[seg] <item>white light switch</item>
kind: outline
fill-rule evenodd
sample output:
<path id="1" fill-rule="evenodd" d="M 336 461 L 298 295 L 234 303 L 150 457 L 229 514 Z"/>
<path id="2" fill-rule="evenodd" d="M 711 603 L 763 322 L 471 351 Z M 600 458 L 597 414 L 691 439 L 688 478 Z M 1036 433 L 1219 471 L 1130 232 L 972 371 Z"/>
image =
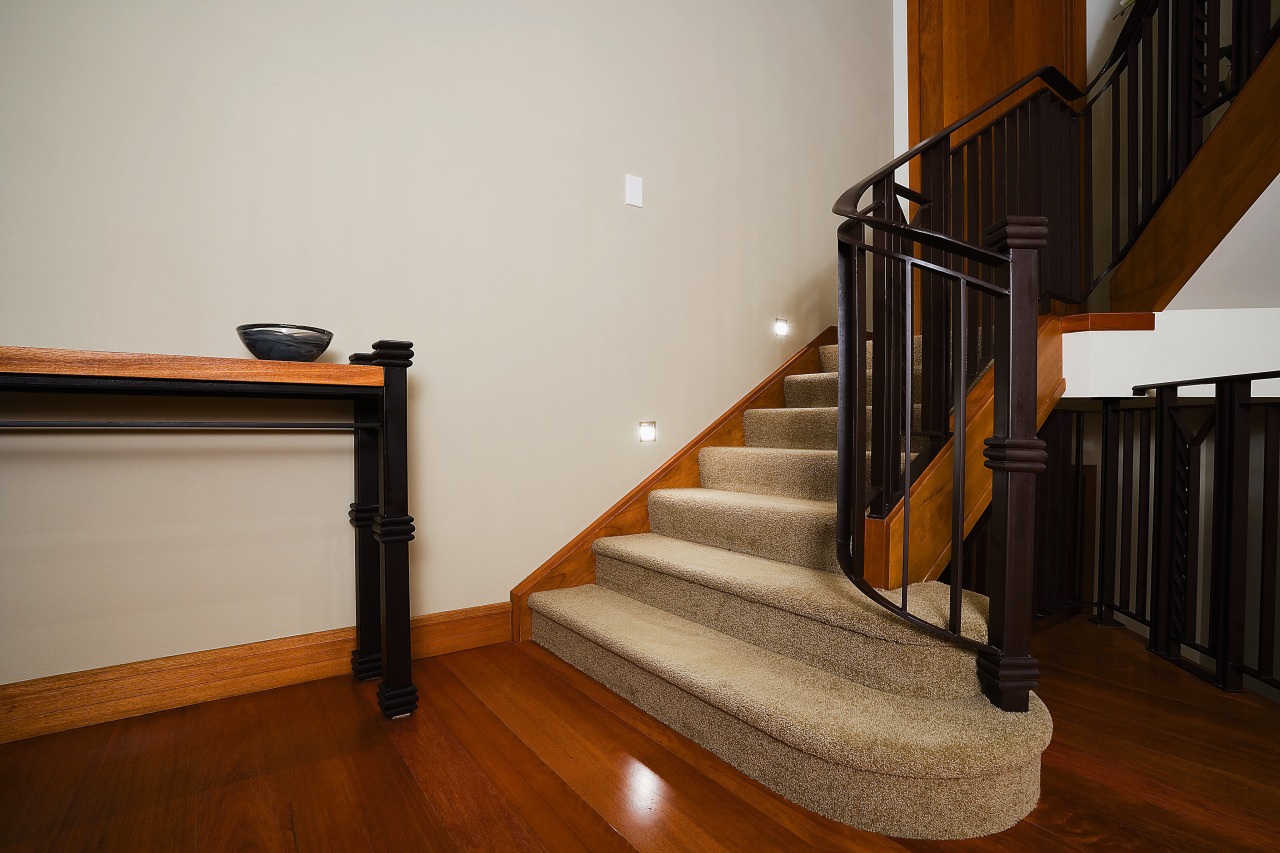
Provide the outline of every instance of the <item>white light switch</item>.
<path id="1" fill-rule="evenodd" d="M 625 176 L 625 204 L 630 206 L 643 207 L 643 179 L 629 174 Z"/>

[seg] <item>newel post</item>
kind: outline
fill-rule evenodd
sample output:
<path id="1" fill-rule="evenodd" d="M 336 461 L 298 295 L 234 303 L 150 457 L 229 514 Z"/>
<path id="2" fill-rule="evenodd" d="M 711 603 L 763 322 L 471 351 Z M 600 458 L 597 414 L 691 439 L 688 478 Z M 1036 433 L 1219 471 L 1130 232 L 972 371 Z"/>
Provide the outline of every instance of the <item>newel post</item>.
<path id="1" fill-rule="evenodd" d="M 979 654 L 978 672 L 983 691 L 991 702 L 1006 711 L 1025 711 L 1039 675 L 1037 661 L 1029 655 L 1035 542 L 1035 476 L 1046 469 L 1047 455 L 1044 442 L 1037 438 L 1037 320 L 1039 295 L 1039 253 L 1048 243 L 1047 219 L 1043 217 L 1010 217 L 986 230 L 986 244 L 994 250 L 1011 254 L 1011 263 L 1000 270 L 1001 284 L 1008 287 L 1009 296 L 999 300 L 994 345 L 995 362 L 994 435 L 985 442 L 986 467 L 993 471 L 989 552 L 990 615 L 988 643 L 1000 652 Z"/>

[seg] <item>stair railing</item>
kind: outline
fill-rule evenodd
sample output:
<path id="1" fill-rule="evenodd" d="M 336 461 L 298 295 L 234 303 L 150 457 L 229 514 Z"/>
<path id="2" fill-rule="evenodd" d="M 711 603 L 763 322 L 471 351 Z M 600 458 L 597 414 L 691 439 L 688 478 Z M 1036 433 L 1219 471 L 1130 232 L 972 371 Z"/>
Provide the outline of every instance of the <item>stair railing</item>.
<path id="1" fill-rule="evenodd" d="M 836 545 L 842 571 L 863 593 L 929 633 L 943 636 L 978 652 L 980 681 L 988 698 L 1004 710 L 1025 711 L 1039 671 L 1029 652 L 1036 474 L 1045 468 L 1044 442 L 1036 438 L 1036 350 L 1039 256 L 1049 232 L 1045 218 L 1014 216 L 988 230 L 985 247 L 973 246 L 924 229 L 894 225 L 894 246 L 882 245 L 885 232 L 874 222 L 852 218 L 839 230 L 839 405 Z M 964 452 L 956 452 L 953 475 L 951 600 L 947 625 L 937 625 L 910 611 L 909 584 L 902 584 L 899 602 L 892 601 L 866 581 L 862 561 L 867 484 L 855 451 L 866 446 L 866 427 L 861 408 L 866 398 L 865 309 L 869 287 L 874 301 L 898 304 L 899 334 L 877 334 L 876 349 L 889 349 L 888 340 L 900 342 L 901 350 L 885 357 L 891 365 L 910 365 L 914 318 L 913 295 L 923 271 L 949 290 L 956 311 L 947 327 L 954 365 L 955 443 L 961 449 L 965 440 L 969 295 L 990 299 L 995 388 L 994 436 L 986 440 L 986 466 L 992 470 L 991 538 L 989 547 L 990 613 L 985 642 L 965 634 L 962 618 L 966 478 Z M 909 565 L 911 465 L 901 465 L 903 500 L 903 566 Z M 911 375 L 905 370 L 902 418 L 906 447 L 911 447 Z M 926 250 L 939 251 L 962 262 L 948 267 L 920 257 Z M 960 267 L 984 268 L 988 276 L 976 275 Z"/>
<path id="2" fill-rule="evenodd" d="M 978 650 L 984 690 L 1001 707 L 1024 707 L 1035 678 L 1035 662 L 1025 653 L 1030 621 L 1030 564 L 1034 527 L 1032 486 L 1014 484 L 1043 468 L 1043 449 L 1035 444 L 1035 313 L 1024 323 L 1020 300 L 1082 302 L 1127 251 L 1204 138 L 1206 117 L 1225 102 L 1275 41 L 1278 27 L 1270 2 L 1232 0 L 1235 76 L 1224 89 L 1217 61 L 1221 0 L 1138 0 L 1112 54 L 1085 95 L 1052 66 L 1034 72 L 842 194 L 833 211 L 847 220 L 839 229 L 840 359 L 837 550 L 844 571 L 865 593 L 923 629 Z M 997 429 L 985 455 L 998 483 L 1005 473 L 1015 479 L 993 487 L 993 540 L 989 574 L 992 613 L 986 642 L 965 636 L 961 626 L 965 399 L 971 384 L 995 361 Z M 914 616 L 908 608 L 910 489 L 916 477 L 949 439 L 954 443 L 951 603 L 945 627 Z M 903 517 L 901 603 L 890 602 L 864 579 L 863 515 L 884 518 L 900 503 Z M 1094 159 L 1104 133 L 1110 133 L 1111 185 L 1107 193 L 1094 193 Z M 1031 86 L 1031 94 L 955 146 L 951 136 Z M 1094 200 L 1110 202 L 1109 244 L 1102 247 L 1090 231 L 1098 212 Z M 918 170 L 919 190 L 899 183 L 897 171 L 908 165 Z M 1022 237 L 1024 228 L 1043 228 L 1046 220 L 1054 224 L 1054 239 Z M 865 344 L 868 328 L 875 344 L 867 389 Z M 1006 502 L 1011 488 L 1021 497 L 995 515 L 997 493 Z M 1106 105 L 1112 121 L 1094 121 Z M 1030 411 L 1030 432 L 1020 419 Z"/>
<path id="3" fill-rule="evenodd" d="M 1245 674 L 1280 690 L 1276 667 L 1277 581 L 1280 574 L 1280 399 L 1254 395 L 1254 382 L 1280 379 L 1280 371 L 1214 377 L 1134 387 L 1135 399 L 1106 398 L 1102 402 L 1096 613 L 1093 622 L 1118 626 L 1117 615 L 1148 627 L 1149 649 L 1223 689 L 1241 690 Z M 1211 385 L 1214 397 L 1183 396 L 1190 387 Z"/>

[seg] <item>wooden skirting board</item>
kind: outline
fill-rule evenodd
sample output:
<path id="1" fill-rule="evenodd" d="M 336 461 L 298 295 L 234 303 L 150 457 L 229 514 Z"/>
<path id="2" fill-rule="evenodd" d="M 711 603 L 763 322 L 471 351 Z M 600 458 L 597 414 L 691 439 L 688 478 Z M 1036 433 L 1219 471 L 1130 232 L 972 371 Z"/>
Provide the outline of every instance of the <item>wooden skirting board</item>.
<path id="1" fill-rule="evenodd" d="M 355 628 L 343 628 L 266 641 L 0 685 L 0 743 L 350 673 L 350 655 L 355 643 Z M 500 603 L 415 617 L 410 624 L 413 658 L 424 658 L 506 641 L 510 635 L 510 603 Z"/>
<path id="2" fill-rule="evenodd" d="M 790 375 L 820 371 L 819 347 L 836 343 L 837 334 L 834 326 L 824 331 L 672 457 L 661 467 L 608 510 L 511 591 L 511 636 L 516 641 L 529 640 L 532 624 L 527 598 L 534 592 L 592 584 L 595 579 L 595 564 L 592 543 L 599 538 L 649 532 L 648 494 L 655 489 L 695 487 L 699 486 L 698 453 L 703 447 L 728 446 L 741 447 L 744 443 L 743 413 L 752 408 L 778 408 L 784 405 L 783 380 Z"/>

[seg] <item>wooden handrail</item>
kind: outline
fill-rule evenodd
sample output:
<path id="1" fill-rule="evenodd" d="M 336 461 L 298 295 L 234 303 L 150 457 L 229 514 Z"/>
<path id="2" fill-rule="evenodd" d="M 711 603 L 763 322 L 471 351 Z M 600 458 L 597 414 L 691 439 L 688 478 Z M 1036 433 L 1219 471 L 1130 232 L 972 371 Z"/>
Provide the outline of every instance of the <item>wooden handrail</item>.
<path id="1" fill-rule="evenodd" d="M 857 202 L 874 184 L 888 176 L 938 142 L 949 137 L 952 132 L 963 127 L 1008 98 L 1030 83 L 1041 80 L 1052 90 L 1065 100 L 1073 100 L 1084 95 L 1059 69 L 1051 65 L 1040 68 L 1029 74 L 978 108 L 919 143 L 875 173 L 852 187 L 842 194 L 833 207 L 833 213 L 848 218 L 859 217 Z"/>

